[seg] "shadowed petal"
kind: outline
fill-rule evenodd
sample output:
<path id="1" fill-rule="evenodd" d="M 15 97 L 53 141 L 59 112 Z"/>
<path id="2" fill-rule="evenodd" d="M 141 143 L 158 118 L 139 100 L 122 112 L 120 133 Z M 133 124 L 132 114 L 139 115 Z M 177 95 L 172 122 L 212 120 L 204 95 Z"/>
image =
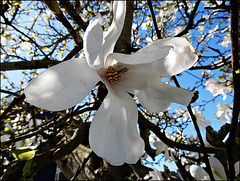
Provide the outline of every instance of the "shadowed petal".
<path id="1" fill-rule="evenodd" d="M 160 49 L 159 47 L 159 52 L 161 52 L 161 46 L 170 46 L 174 47 L 169 50 L 169 54 L 166 57 L 159 60 L 151 63 L 143 64 L 137 64 L 130 66 L 125 65 L 133 70 L 147 72 L 156 74 L 160 76 L 170 76 L 181 73 L 182 72 L 192 67 L 197 60 L 198 56 L 191 44 L 184 38 L 178 37 L 174 38 L 170 38 L 162 40 L 159 43 Z M 117 59 L 117 61 L 121 62 L 122 60 Z M 137 60 L 132 61 L 137 63 Z"/>
<path id="2" fill-rule="evenodd" d="M 172 102 L 164 102 L 158 99 L 156 99 L 148 95 L 147 95 L 145 91 L 140 91 L 137 96 L 138 96 L 139 101 L 142 105 L 143 107 L 152 112 L 159 112 L 166 111 L 169 107 L 171 103 Z"/>
<path id="3" fill-rule="evenodd" d="M 226 174 L 224 168 L 222 164 L 217 158 L 213 157 L 209 158 L 209 160 L 211 167 L 214 170 L 212 170 L 214 178 L 217 180 L 227 180 Z"/>
<path id="4" fill-rule="evenodd" d="M 69 60 L 56 65 L 49 68 L 40 74 L 30 82 L 28 86 L 25 88 L 24 93 L 26 96 L 26 101 L 37 107 L 38 107 L 52 111 L 58 111 L 66 109 L 71 107 L 81 102 L 100 79 L 94 69 L 89 68 L 87 64 L 85 59 L 74 58 L 74 59 Z"/>
<path id="5" fill-rule="evenodd" d="M 121 86 L 127 91 L 134 94 L 139 97 L 140 102 L 145 108 L 149 108 L 150 111 L 154 111 L 155 112 L 156 110 L 163 111 L 164 108 L 168 108 L 169 104 L 172 102 L 185 105 L 186 107 L 190 102 L 192 98 L 193 94 L 193 93 L 185 89 L 171 86 L 166 84 L 161 81 L 161 77 L 160 77 L 156 75 L 144 72 L 138 72 L 129 70 L 129 71 L 123 74 L 123 76 L 122 81 L 118 83 Z"/>
<path id="6" fill-rule="evenodd" d="M 103 31 L 98 18 L 94 18 L 96 19 L 91 20 L 88 26 L 84 35 L 83 41 L 84 53 L 87 61 L 90 67 L 97 65 L 103 65 L 103 61 L 102 63 L 98 56 L 101 51 L 103 40 Z"/>
<path id="7" fill-rule="evenodd" d="M 131 164 L 135 164 L 144 153 L 144 142 L 140 137 L 137 130 L 137 122 L 138 116 L 137 107 L 135 103 L 131 97 L 117 86 L 108 87 L 109 92 L 104 100 L 100 108 L 96 114 L 90 126 L 89 139 L 91 149 L 99 156 L 103 158 L 111 164 L 116 166 L 121 165 L 125 162 Z"/>
<path id="8" fill-rule="evenodd" d="M 195 179 L 200 180 L 210 180 L 210 178 L 208 174 L 204 169 L 197 165 L 191 165 L 190 168 L 190 173 Z"/>
<path id="9" fill-rule="evenodd" d="M 240 161 L 238 161 L 234 164 L 235 172 L 235 176 L 237 177 L 239 175 L 240 171 Z"/>

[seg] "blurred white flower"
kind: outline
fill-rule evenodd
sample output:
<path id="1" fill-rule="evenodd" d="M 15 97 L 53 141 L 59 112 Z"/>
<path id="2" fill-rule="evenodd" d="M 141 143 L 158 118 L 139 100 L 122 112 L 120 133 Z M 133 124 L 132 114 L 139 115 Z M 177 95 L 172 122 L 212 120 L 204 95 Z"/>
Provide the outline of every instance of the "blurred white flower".
<path id="1" fill-rule="evenodd" d="M 232 89 L 231 88 L 231 86 L 225 84 L 227 83 L 222 83 L 216 80 L 210 78 L 210 79 L 207 80 L 205 84 L 207 90 L 211 92 L 212 93 L 214 97 L 218 95 L 222 95 L 223 96 L 223 100 L 225 100 L 227 96 L 226 94 L 231 93 Z"/>
<path id="2" fill-rule="evenodd" d="M 23 42 L 21 46 L 22 46 L 22 50 L 27 52 L 31 50 L 32 48 L 32 43 L 28 42 Z"/>
<path id="3" fill-rule="evenodd" d="M 153 146 L 156 147 L 156 155 L 158 155 L 162 153 L 164 153 L 165 157 L 165 161 L 169 160 L 170 161 L 171 161 L 170 158 L 175 159 L 172 154 L 173 153 L 175 153 L 175 150 L 167 145 L 159 139 L 156 135 L 152 133 L 149 138 L 149 141 L 152 142 Z M 167 138 L 173 141 L 176 141 L 176 135 L 172 135 L 171 133 L 164 131 L 166 132 L 164 132 Z"/>
<path id="4" fill-rule="evenodd" d="M 81 11 L 83 12 L 78 14 L 80 15 L 79 16 L 84 20 L 86 20 L 87 16 L 87 10 L 85 9 Z"/>
<path id="5" fill-rule="evenodd" d="M 136 29 L 138 25 L 135 23 L 132 24 L 132 29 L 135 30 L 136 30 Z"/>
<path id="6" fill-rule="evenodd" d="M 211 124 L 211 122 L 205 119 L 205 117 L 203 115 L 202 111 L 197 110 L 200 108 L 197 106 L 192 109 L 193 113 L 195 116 L 197 120 L 197 124 L 202 127 L 202 131 L 203 129 L 204 131 L 206 126 L 210 126 Z"/>
<path id="7" fill-rule="evenodd" d="M 145 20 L 144 24 L 143 22 L 141 26 L 142 30 L 147 30 L 148 29 L 148 25 L 149 27 L 152 23 L 152 21 L 151 17 L 147 16 L 145 19 Z"/>
<path id="8" fill-rule="evenodd" d="M 231 43 L 230 33 L 227 33 L 223 38 L 222 42 L 220 43 L 219 44 L 225 48 L 227 48 Z"/>
<path id="9" fill-rule="evenodd" d="M 201 72 L 200 73 L 204 79 L 205 76 L 206 77 L 213 77 L 213 73 L 211 73 L 211 71 L 206 69 Z"/>
<path id="10" fill-rule="evenodd" d="M 15 142 L 16 149 L 20 148 L 21 147 L 25 147 L 33 149 L 35 149 L 40 145 L 41 141 L 36 139 L 36 138 L 34 135 L 33 137 L 22 140 Z"/>
<path id="11" fill-rule="evenodd" d="M 197 106 L 193 108 L 192 111 L 195 116 L 197 120 L 198 125 L 202 127 L 203 130 L 205 130 L 205 127 L 211 125 L 211 122 L 205 119 L 205 117 L 203 115 L 202 111 L 197 110 L 200 108 Z M 179 107 L 181 108 L 176 108 L 175 111 L 176 111 L 174 115 L 174 119 L 175 117 L 177 121 L 181 120 L 185 121 L 189 119 L 191 119 L 189 112 L 182 106 Z"/>
<path id="12" fill-rule="evenodd" d="M 198 26 L 198 30 L 202 35 L 204 30 L 205 30 L 205 26 L 200 26 L 202 25 Z"/>
<path id="13" fill-rule="evenodd" d="M 149 37 L 147 35 L 146 40 L 148 43 L 152 43 L 154 41 Z"/>
<path id="14" fill-rule="evenodd" d="M 209 38 L 213 38 L 216 33 L 218 32 L 219 26 L 220 25 L 216 25 L 214 28 L 209 30 L 208 35 L 211 37 Z"/>
<path id="15" fill-rule="evenodd" d="M 182 106 L 179 107 L 181 108 L 177 108 L 175 109 L 176 113 L 174 115 L 174 119 L 175 117 L 178 122 L 181 118 L 184 122 L 185 121 L 188 119 L 188 114 L 184 107 Z"/>
<path id="16" fill-rule="evenodd" d="M 226 123 L 231 123 L 232 110 L 231 107 L 233 106 L 227 103 L 218 103 L 217 105 L 217 109 L 218 109 L 216 114 L 215 115 L 218 120 L 220 118 L 219 122 L 220 121 L 221 123 L 228 122 Z"/>
<path id="17" fill-rule="evenodd" d="M 142 179 L 147 180 L 164 180 L 164 178 L 162 176 L 161 172 L 160 172 L 154 168 L 153 169 L 152 171 L 149 171 L 149 173 L 145 175 L 146 176 Z"/>

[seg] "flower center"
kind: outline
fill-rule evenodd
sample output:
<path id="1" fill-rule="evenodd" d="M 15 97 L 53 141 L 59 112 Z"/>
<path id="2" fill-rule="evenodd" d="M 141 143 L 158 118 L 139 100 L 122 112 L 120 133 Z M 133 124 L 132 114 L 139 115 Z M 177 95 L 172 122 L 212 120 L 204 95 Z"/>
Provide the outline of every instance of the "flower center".
<path id="1" fill-rule="evenodd" d="M 106 71 L 106 72 L 105 76 L 110 83 L 116 84 L 121 81 L 122 77 L 122 74 L 128 71 L 130 69 L 126 67 L 125 67 L 109 66 Z"/>

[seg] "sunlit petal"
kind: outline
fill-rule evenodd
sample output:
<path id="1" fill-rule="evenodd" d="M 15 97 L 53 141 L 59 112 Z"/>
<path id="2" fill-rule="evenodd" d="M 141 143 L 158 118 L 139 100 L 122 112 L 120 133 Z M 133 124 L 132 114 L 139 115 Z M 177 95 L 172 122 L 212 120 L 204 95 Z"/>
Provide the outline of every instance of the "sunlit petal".
<path id="1" fill-rule="evenodd" d="M 126 1 L 114 1 L 113 4 L 113 18 L 112 23 L 105 35 L 104 37 L 105 41 L 103 45 L 103 47 L 100 57 L 104 60 L 106 60 L 107 55 L 113 52 L 115 44 L 121 33 L 123 28 L 125 18 L 126 10 Z"/>
<path id="2" fill-rule="evenodd" d="M 204 169 L 197 165 L 191 165 L 190 168 L 190 174 L 197 180 L 210 180 L 210 178 L 208 174 Z"/>
<path id="3" fill-rule="evenodd" d="M 213 175 L 216 180 L 227 180 L 226 174 L 224 168 L 222 164 L 217 158 L 213 157 L 212 157 L 210 159 L 209 157 L 209 161 L 212 169 L 213 169 L 212 173 L 213 171 Z"/>
<path id="4" fill-rule="evenodd" d="M 193 93 L 185 89 L 181 88 L 174 87 L 166 84 L 161 81 L 161 77 L 157 76 L 158 75 L 151 74 L 144 72 L 138 72 L 129 70 L 128 72 L 124 73 L 122 80 L 119 84 L 121 86 L 127 91 L 134 94 L 138 96 L 141 104 L 146 108 L 148 108 L 153 111 L 153 110 L 157 111 L 155 110 L 163 111 L 163 108 L 168 108 L 169 104 L 172 102 L 185 105 L 186 107 L 190 102 L 192 98 L 193 94 Z M 155 107 L 158 103 L 159 108 Z"/>
<path id="5" fill-rule="evenodd" d="M 83 41 L 84 53 L 87 61 L 90 67 L 101 65 L 103 65 L 103 61 L 102 63 L 99 57 L 98 57 L 100 53 L 102 48 L 103 38 L 103 30 L 99 21 L 100 21 L 100 19 L 95 17 L 95 19 L 92 19 L 89 24 L 84 35 Z"/>
<path id="6" fill-rule="evenodd" d="M 87 64 L 85 59 L 74 58 L 74 59 L 69 60 L 49 68 L 43 72 L 31 81 L 24 91 L 24 93 L 26 96 L 26 101 L 30 103 L 35 106 L 52 111 L 58 111 L 66 109 L 71 107 L 81 102 L 87 95 L 94 86 L 99 80 L 99 77 L 93 69 L 89 68 Z"/>
<path id="7" fill-rule="evenodd" d="M 117 86 L 112 86 L 112 88 L 109 88 L 109 92 L 95 116 L 92 122 L 90 127 L 89 140 L 91 148 L 97 155 L 103 158 L 111 164 L 116 166 L 121 165 L 125 162 L 131 164 L 135 164 L 144 153 L 144 142 L 140 137 L 137 130 L 137 122 L 138 116 L 137 107 L 135 103 L 131 97 Z"/>
<path id="8" fill-rule="evenodd" d="M 144 47 L 135 53 L 131 55 L 129 55 L 118 53 L 113 53 L 112 56 L 119 62 L 125 64 L 135 65 L 136 64 L 142 64 L 151 63 L 159 60 L 162 59 L 168 55 L 171 48 L 173 47 L 170 45 L 163 45 L 163 43 L 161 43 L 166 41 L 164 40 L 159 40 L 151 43 L 145 47 Z"/>
<path id="9" fill-rule="evenodd" d="M 165 39 L 161 41 L 161 46 L 172 46 L 171 50 L 170 48 L 169 53 L 166 57 L 154 62 L 145 64 L 139 64 L 132 66 L 129 67 L 133 69 L 133 70 L 147 72 L 156 74 L 160 76 L 170 76 L 181 73 L 183 71 L 188 69 L 194 65 L 198 58 L 197 54 L 192 46 L 185 38 L 178 37 L 176 38 L 171 38 Z"/>

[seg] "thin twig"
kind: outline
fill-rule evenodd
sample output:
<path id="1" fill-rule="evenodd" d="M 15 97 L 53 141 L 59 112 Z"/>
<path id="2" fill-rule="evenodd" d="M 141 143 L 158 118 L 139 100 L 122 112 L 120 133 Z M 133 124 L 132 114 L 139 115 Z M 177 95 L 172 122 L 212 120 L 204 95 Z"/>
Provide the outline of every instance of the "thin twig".
<path id="1" fill-rule="evenodd" d="M 75 42 L 79 47 L 83 47 L 83 40 L 82 38 L 72 26 L 68 20 L 64 15 L 60 9 L 58 3 L 55 1 L 50 2 L 48 1 L 44 1 L 47 6 L 48 6 L 50 10 L 51 9 L 55 16 L 58 21 L 60 21 L 70 34 L 73 38 Z"/>
<path id="2" fill-rule="evenodd" d="M 81 171 L 85 166 L 88 161 L 93 155 L 93 150 L 88 156 L 87 158 L 84 158 L 82 165 L 78 167 L 78 168 L 75 174 L 70 180 L 71 181 L 77 180 L 76 179 L 78 175 L 79 175 Z"/>
<path id="3" fill-rule="evenodd" d="M 10 110 L 18 103 L 24 100 L 25 99 L 25 95 L 23 94 L 22 93 L 19 97 L 15 97 L 11 103 L 10 104 L 5 110 L 2 114 L 1 116 L 0 114 L 0 120 L 2 121 Z"/>

